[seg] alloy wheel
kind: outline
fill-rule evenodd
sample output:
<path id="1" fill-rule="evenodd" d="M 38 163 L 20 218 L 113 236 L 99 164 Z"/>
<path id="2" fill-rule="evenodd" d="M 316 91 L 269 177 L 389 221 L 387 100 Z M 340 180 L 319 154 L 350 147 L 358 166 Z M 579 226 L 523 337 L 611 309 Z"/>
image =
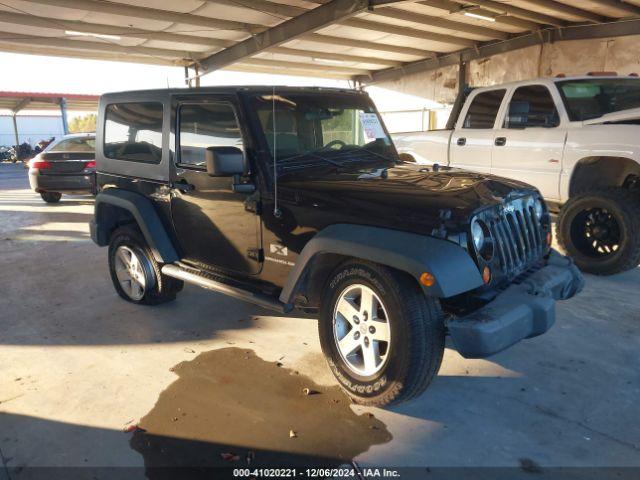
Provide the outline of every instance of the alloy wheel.
<path id="1" fill-rule="evenodd" d="M 115 255 L 115 270 L 118 281 L 125 294 L 135 301 L 141 300 L 145 294 L 146 280 L 145 270 L 143 265 L 144 259 L 133 251 L 130 247 L 122 245 L 117 248 Z"/>
<path id="2" fill-rule="evenodd" d="M 339 296 L 334 309 L 333 324 L 334 340 L 341 357 L 349 369 L 358 375 L 368 377 L 376 374 L 383 368 L 389 356 L 391 337 L 391 331 L 389 317 L 383 303 L 378 295 L 370 287 L 360 284 L 354 284 L 346 288 Z"/>

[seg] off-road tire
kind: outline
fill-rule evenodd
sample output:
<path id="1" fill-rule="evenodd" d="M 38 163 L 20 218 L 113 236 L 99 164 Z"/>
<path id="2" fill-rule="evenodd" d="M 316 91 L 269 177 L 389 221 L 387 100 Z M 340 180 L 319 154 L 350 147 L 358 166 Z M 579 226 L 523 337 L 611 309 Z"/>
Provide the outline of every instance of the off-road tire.
<path id="1" fill-rule="evenodd" d="M 111 236 L 108 251 L 109 270 L 114 287 L 120 297 L 132 303 L 148 305 L 156 305 L 175 300 L 177 293 L 183 289 L 184 283 L 180 280 L 169 277 L 161 273 L 161 265 L 155 259 L 141 232 L 136 225 L 125 225 L 115 229 Z M 145 260 L 143 264 L 145 272 L 146 285 L 143 297 L 138 300 L 132 299 L 122 288 L 116 274 L 115 259 L 116 252 L 119 246 L 127 246 L 139 256 L 143 256 Z"/>
<path id="2" fill-rule="evenodd" d="M 611 275 L 631 269 L 640 264 L 640 200 L 636 192 L 621 188 L 611 187 L 580 193 L 571 198 L 561 209 L 558 219 L 557 234 L 559 243 L 580 269 L 586 272 L 599 275 Z M 584 254 L 575 244 L 572 238 L 571 230 L 572 224 L 578 215 L 585 210 L 593 208 L 604 208 L 614 216 L 619 227 L 621 236 L 619 249 L 613 253 L 599 258 Z"/>
<path id="3" fill-rule="evenodd" d="M 41 198 L 47 203 L 57 203 L 60 201 L 61 197 L 62 194 L 58 192 L 40 192 Z"/>
<path id="4" fill-rule="evenodd" d="M 358 261 L 348 261 L 337 268 L 330 276 L 325 284 L 319 322 L 319 336 L 323 352 L 331 370 L 343 389 L 355 403 L 371 406 L 383 406 L 403 402 L 418 396 L 426 389 L 440 368 L 444 350 L 445 334 L 442 312 L 438 301 L 425 295 L 415 280 L 408 275 L 380 265 Z M 334 314 L 335 304 L 348 285 L 361 284 L 372 289 L 385 306 L 391 331 L 391 337 L 389 355 L 382 370 L 369 377 L 359 377 L 348 367 L 339 352 L 334 333 Z"/>

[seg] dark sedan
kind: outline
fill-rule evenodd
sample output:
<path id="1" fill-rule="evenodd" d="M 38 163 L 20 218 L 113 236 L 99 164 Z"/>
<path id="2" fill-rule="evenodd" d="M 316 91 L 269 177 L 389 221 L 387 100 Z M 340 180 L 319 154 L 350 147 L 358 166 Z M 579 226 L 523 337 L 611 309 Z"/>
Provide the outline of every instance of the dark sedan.
<path id="1" fill-rule="evenodd" d="M 71 194 L 95 193 L 95 134 L 75 134 L 65 136 L 51 143 L 48 147 L 29 162 L 29 179 L 31 188 L 40 194 L 43 200 L 48 203 L 56 203 L 60 200 L 62 193 Z"/>

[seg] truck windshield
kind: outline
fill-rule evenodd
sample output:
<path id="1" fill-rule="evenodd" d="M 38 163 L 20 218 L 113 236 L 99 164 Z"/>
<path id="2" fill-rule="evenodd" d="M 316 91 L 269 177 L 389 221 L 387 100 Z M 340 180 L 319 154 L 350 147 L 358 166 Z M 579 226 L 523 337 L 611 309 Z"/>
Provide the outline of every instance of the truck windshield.
<path id="1" fill-rule="evenodd" d="M 393 144 L 372 104 L 366 96 L 330 93 L 279 93 L 274 94 L 256 95 L 251 100 L 272 157 L 275 149 L 276 158 L 279 166 L 284 170 L 322 164 L 344 165 L 348 163 L 380 161 L 394 163 L 398 161 L 397 153 Z"/>
<path id="2" fill-rule="evenodd" d="M 599 79 L 592 79 L 570 80 L 556 82 L 563 98 L 569 117 L 571 121 L 580 121 L 597 118 L 609 113 L 640 107 L 640 79 L 626 78 L 613 78 Z"/>

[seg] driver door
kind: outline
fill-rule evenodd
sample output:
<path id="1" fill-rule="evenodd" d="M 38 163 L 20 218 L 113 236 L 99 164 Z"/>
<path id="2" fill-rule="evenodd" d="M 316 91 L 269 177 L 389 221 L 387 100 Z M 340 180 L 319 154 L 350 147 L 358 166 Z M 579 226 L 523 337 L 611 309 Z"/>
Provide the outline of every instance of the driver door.
<path id="1" fill-rule="evenodd" d="M 205 152 L 208 147 L 232 146 L 245 151 L 243 137 L 235 107 L 233 97 L 211 95 L 207 96 L 197 95 L 192 98 L 184 97 L 177 107 L 176 144 L 176 175 L 171 204 L 173 221 L 184 260 L 206 268 L 217 269 L 244 274 L 254 274 L 260 271 L 259 239 L 260 217 L 247 208 L 249 193 L 233 192 L 233 177 L 212 177 L 206 172 Z"/>

